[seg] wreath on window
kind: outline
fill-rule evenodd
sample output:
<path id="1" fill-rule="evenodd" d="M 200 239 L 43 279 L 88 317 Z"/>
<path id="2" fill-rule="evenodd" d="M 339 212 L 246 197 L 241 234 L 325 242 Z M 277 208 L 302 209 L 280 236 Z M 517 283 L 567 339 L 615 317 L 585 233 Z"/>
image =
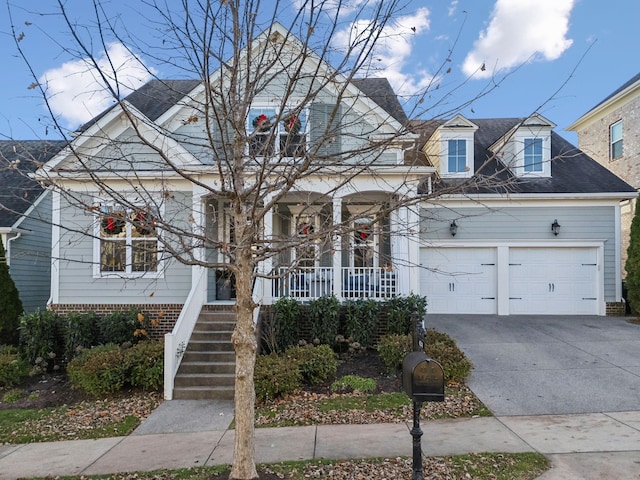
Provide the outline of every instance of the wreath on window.
<path id="1" fill-rule="evenodd" d="M 259 115 L 253 119 L 252 124 L 254 128 L 255 129 L 259 131 L 263 131 L 267 130 L 270 126 L 269 122 L 269 118 L 264 114 Z"/>
<path id="2" fill-rule="evenodd" d="M 136 230 L 138 234 L 145 236 L 153 233 L 155 221 L 154 221 L 153 217 L 146 212 L 140 211 L 132 215 L 132 223 Z"/>
<path id="3" fill-rule="evenodd" d="M 101 226 L 102 230 L 105 234 L 112 235 L 118 235 L 124 231 L 125 225 L 125 220 L 120 216 L 116 215 L 112 215 L 103 217 L 101 221 Z"/>
<path id="4" fill-rule="evenodd" d="M 300 120 L 298 116 L 293 115 L 288 117 L 283 120 L 283 123 L 286 133 L 294 135 L 298 134 L 301 129 L 301 124 Z"/>
<path id="5" fill-rule="evenodd" d="M 313 225 L 310 223 L 303 223 L 298 226 L 298 234 L 301 235 L 306 236 L 314 233 L 315 229 Z"/>

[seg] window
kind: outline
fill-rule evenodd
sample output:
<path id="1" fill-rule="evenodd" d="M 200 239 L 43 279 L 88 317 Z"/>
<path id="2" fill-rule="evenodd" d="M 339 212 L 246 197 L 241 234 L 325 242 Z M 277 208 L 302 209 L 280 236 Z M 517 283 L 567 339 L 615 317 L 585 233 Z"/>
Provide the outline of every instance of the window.
<path id="1" fill-rule="evenodd" d="M 275 156 L 286 157 L 301 157 L 305 151 L 307 136 L 307 114 L 306 109 L 296 113 L 289 113 L 278 116 L 276 110 L 272 108 L 253 108 L 249 111 L 247 130 L 249 137 L 249 155 L 253 157 L 271 157 Z"/>
<path id="2" fill-rule="evenodd" d="M 158 272 L 158 243 L 156 225 L 156 217 L 148 208 L 128 209 L 118 205 L 102 204 L 99 210 L 99 271 L 103 273 L 144 274 L 150 272 Z"/>
<path id="3" fill-rule="evenodd" d="M 610 158 L 613 160 L 623 156 L 623 133 L 622 126 L 623 128 L 622 120 L 610 126 L 610 139 L 611 143 L 610 154 Z"/>
<path id="4" fill-rule="evenodd" d="M 374 267 L 376 259 L 375 256 L 375 232 L 372 218 L 366 217 L 361 217 L 354 220 L 353 256 L 353 267 Z"/>
<path id="5" fill-rule="evenodd" d="M 317 215 L 303 215 L 296 218 L 296 235 L 301 243 L 295 247 L 294 251 L 296 262 L 299 267 L 313 267 L 318 266 L 319 261 L 318 254 L 318 245 L 317 240 L 313 241 L 304 240 L 311 237 L 316 231 L 317 219 Z"/>
<path id="6" fill-rule="evenodd" d="M 466 139 L 456 139 L 454 140 L 448 140 L 448 173 L 462 173 L 467 171 Z"/>
<path id="7" fill-rule="evenodd" d="M 524 138 L 524 172 L 543 172 L 543 142 L 542 138 Z"/>

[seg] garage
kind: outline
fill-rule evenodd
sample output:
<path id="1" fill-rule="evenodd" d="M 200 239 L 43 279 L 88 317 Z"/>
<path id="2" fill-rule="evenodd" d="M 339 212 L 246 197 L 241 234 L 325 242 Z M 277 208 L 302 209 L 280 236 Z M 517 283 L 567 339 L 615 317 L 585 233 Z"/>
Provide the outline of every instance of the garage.
<path id="1" fill-rule="evenodd" d="M 421 293 L 427 297 L 429 313 L 460 313 L 493 314 L 497 313 L 497 281 L 496 248 L 421 248 Z"/>
<path id="2" fill-rule="evenodd" d="M 598 314 L 599 303 L 598 292 L 598 253 L 596 248 L 509 248 L 509 314 Z"/>

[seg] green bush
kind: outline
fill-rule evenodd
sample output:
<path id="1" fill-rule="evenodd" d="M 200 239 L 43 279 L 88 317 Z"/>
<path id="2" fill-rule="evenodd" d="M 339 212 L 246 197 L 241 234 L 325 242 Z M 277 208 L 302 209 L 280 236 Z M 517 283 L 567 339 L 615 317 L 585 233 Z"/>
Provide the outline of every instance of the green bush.
<path id="1" fill-rule="evenodd" d="M 6 259 L 4 247 L 0 239 L 0 336 L 1 342 L 5 344 L 18 345 L 19 341 L 19 335 L 18 331 L 20 315 L 23 313 L 23 306 L 19 297 L 19 293 L 10 274 Z"/>
<path id="2" fill-rule="evenodd" d="M 419 320 L 422 319 L 426 312 L 427 301 L 425 297 L 412 294 L 406 297 L 396 297 L 391 299 L 385 303 L 387 314 L 387 334 L 392 335 L 403 335 L 411 333 L 411 314 L 416 315 Z"/>
<path id="3" fill-rule="evenodd" d="M 255 394 L 258 400 L 270 400 L 293 393 L 296 390 L 300 388 L 302 381 L 302 374 L 298 368 L 292 368 L 288 359 L 275 353 L 267 355 L 261 355 L 257 357 L 254 373 Z"/>
<path id="4" fill-rule="evenodd" d="M 432 329 L 428 329 L 425 349 L 425 353 L 430 357 L 436 360 L 443 367 L 444 373 L 445 381 L 464 381 L 469 374 L 472 368 L 472 364 L 458 347 L 456 343 L 452 338 L 445 334 Z"/>
<path id="5" fill-rule="evenodd" d="M 69 362 L 80 353 L 83 349 L 87 349 L 97 345 L 98 341 L 97 315 L 92 312 L 83 313 L 73 312 L 59 319 L 62 330 L 64 345 L 64 356 L 66 361 Z"/>
<path id="6" fill-rule="evenodd" d="M 114 312 L 103 317 L 98 320 L 99 336 L 99 342 L 102 344 L 112 343 L 118 345 L 122 345 L 128 343 L 134 344 L 141 340 L 147 339 L 151 325 L 148 315 L 143 313 L 136 309 L 132 309 L 127 311 L 120 311 Z"/>
<path id="7" fill-rule="evenodd" d="M 126 368 L 124 362 L 124 356 L 119 346 L 114 344 L 108 344 L 95 347 L 84 351 L 67 365 L 67 373 L 70 380 L 73 385 L 96 397 L 116 392 L 125 384 L 126 376 Z"/>
<path id="8" fill-rule="evenodd" d="M 327 345 L 312 346 L 312 345 L 291 347 L 285 351 L 285 356 L 289 363 L 291 370 L 295 366 L 300 372 L 303 383 L 311 386 L 320 384 L 336 373 L 338 364 L 335 354 L 331 347 Z"/>
<path id="9" fill-rule="evenodd" d="M 378 343 L 377 348 L 378 353 L 385 366 L 388 373 L 392 373 L 401 370 L 404 357 L 412 350 L 412 337 L 409 335 L 394 335 L 385 335 L 381 337 Z"/>
<path id="10" fill-rule="evenodd" d="M 124 351 L 124 361 L 126 372 L 127 383 L 135 387 L 140 387 L 145 390 L 162 390 L 164 379 L 164 343 L 150 340 L 141 342 Z"/>
<path id="11" fill-rule="evenodd" d="M 626 272 L 625 283 L 627 290 L 627 297 L 632 314 L 636 315 L 640 315 L 640 202 L 637 202 L 633 219 L 630 228 L 629 244 L 627 250 L 627 259 L 625 263 L 625 268 Z"/>
<path id="12" fill-rule="evenodd" d="M 298 301 L 292 298 L 282 297 L 273 305 L 274 315 L 272 319 L 273 325 L 272 324 L 274 338 L 270 350 L 272 351 L 283 352 L 289 347 L 296 344 L 299 340 L 300 335 L 299 328 L 300 305 Z"/>
<path id="13" fill-rule="evenodd" d="M 376 381 L 371 378 L 365 378 L 355 375 L 346 375 L 337 380 L 332 383 L 331 388 L 331 392 L 346 392 L 351 391 L 365 393 L 376 391 L 377 386 Z"/>
<path id="14" fill-rule="evenodd" d="M 311 325 L 311 335 L 314 343 L 331 345 L 332 347 L 335 343 L 339 328 L 340 306 L 340 302 L 333 296 L 325 296 L 310 301 L 308 306 L 309 318 Z"/>
<path id="15" fill-rule="evenodd" d="M 0 387 L 10 387 L 19 385 L 24 378 L 28 375 L 30 369 L 28 364 L 21 358 L 15 349 L 6 347 L 2 347 L 0 350 Z"/>
<path id="16" fill-rule="evenodd" d="M 364 347 L 368 347 L 372 345 L 375 331 L 377 324 L 377 316 L 379 309 L 379 303 L 371 299 L 360 299 L 356 300 L 351 300 L 346 303 L 345 324 L 345 332 L 346 336 L 354 340 Z"/>
<path id="17" fill-rule="evenodd" d="M 57 368 L 56 359 L 60 359 L 63 350 L 63 345 L 57 315 L 51 311 L 38 311 L 32 313 L 24 314 L 20 317 L 20 349 L 24 357 L 28 363 L 35 366 L 36 370 L 50 371 Z"/>
<path id="18" fill-rule="evenodd" d="M 439 363 L 443 367 L 445 381 L 465 381 L 473 366 L 451 337 L 443 333 L 428 328 L 425 349 L 425 354 Z M 389 335 L 381 337 L 378 347 L 378 352 L 388 372 L 401 370 L 403 358 L 412 350 L 412 337 L 408 335 Z"/>

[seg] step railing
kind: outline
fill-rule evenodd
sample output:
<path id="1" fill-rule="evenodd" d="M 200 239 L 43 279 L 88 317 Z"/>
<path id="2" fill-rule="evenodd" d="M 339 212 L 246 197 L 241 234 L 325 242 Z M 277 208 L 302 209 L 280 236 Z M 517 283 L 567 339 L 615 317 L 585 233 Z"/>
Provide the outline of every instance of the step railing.
<path id="1" fill-rule="evenodd" d="M 190 338 L 198 318 L 206 299 L 207 285 L 206 286 L 207 270 L 202 267 L 193 267 L 200 269 L 200 273 L 194 276 L 194 281 L 190 292 L 173 329 L 171 333 L 165 334 L 164 363 L 164 398 L 170 401 L 173 397 L 174 380 Z"/>

